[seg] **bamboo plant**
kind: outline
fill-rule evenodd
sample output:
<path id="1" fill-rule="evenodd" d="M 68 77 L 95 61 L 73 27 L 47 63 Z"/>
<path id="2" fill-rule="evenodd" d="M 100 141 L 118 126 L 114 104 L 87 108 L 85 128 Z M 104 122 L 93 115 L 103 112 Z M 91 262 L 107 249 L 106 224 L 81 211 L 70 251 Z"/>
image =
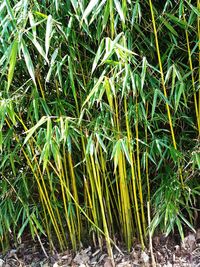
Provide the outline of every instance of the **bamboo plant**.
<path id="1" fill-rule="evenodd" d="M 2 0 L 0 6 L 0 164 L 0 240 L 3 251 L 8 248 L 13 237 L 16 245 L 27 231 L 41 242 L 41 237 L 46 236 L 52 249 L 57 246 L 60 251 L 69 248 L 78 249 L 82 243 L 90 242 L 103 249 L 105 242 L 109 256 L 113 258 L 112 246 L 118 247 L 118 243 L 123 241 L 130 252 L 135 239 L 139 240 L 143 248 L 148 245 L 147 239 L 156 230 L 167 234 L 177 230 L 183 239 L 185 226 L 194 230 L 196 201 L 200 191 L 198 182 L 200 163 L 199 141 L 200 127 L 199 57 L 200 53 L 200 22 L 199 18 L 200 6 L 199 0 L 195 6 L 194 2 L 182 0 L 175 3 L 167 0 L 160 3 L 156 1 L 124 0 L 95 1 L 91 0 L 72 1 Z"/>

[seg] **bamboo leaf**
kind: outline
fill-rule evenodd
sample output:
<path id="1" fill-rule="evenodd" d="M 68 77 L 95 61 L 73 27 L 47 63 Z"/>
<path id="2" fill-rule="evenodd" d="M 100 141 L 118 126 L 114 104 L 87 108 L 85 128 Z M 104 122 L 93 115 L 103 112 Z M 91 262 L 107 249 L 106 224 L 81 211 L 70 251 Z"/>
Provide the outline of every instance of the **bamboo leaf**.
<path id="1" fill-rule="evenodd" d="M 13 9 L 11 8 L 10 3 L 8 0 L 4 0 L 7 8 L 8 13 L 10 16 L 12 20 L 12 22 L 16 27 L 15 16 L 13 12 Z"/>
<path id="2" fill-rule="evenodd" d="M 29 216 L 23 223 L 18 233 L 17 238 L 18 239 L 21 237 L 30 219 Z"/>
<path id="3" fill-rule="evenodd" d="M 72 58 L 68 57 L 69 73 L 71 86 L 73 95 L 76 105 L 77 110 L 78 112 L 78 102 L 77 98 L 75 85 L 74 83 L 73 68 L 72 64 L 71 59 Z"/>
<path id="4" fill-rule="evenodd" d="M 34 17 L 32 13 L 30 11 L 29 14 L 28 14 L 31 27 L 33 35 L 33 38 L 36 39 L 37 35 L 36 31 L 36 27 Z"/>
<path id="5" fill-rule="evenodd" d="M 146 74 L 147 62 L 146 57 L 143 57 L 142 66 L 141 81 L 141 87 L 143 90 L 145 78 Z"/>
<path id="6" fill-rule="evenodd" d="M 105 145 L 104 144 L 102 139 L 101 139 L 99 134 L 96 134 L 96 137 L 98 141 L 105 153 L 107 153 L 107 150 Z"/>
<path id="7" fill-rule="evenodd" d="M 30 129 L 26 132 L 25 131 L 25 135 L 26 133 L 27 135 L 24 141 L 24 144 L 28 143 L 27 142 L 38 128 L 47 121 L 48 117 L 43 116 L 37 123 L 36 125 L 35 125 Z"/>
<path id="8" fill-rule="evenodd" d="M 86 105 L 87 101 L 88 103 L 89 101 L 94 94 L 98 91 L 99 87 L 103 80 L 104 79 L 105 71 L 103 71 L 103 72 L 95 85 L 88 95 L 82 106 L 82 108 Z"/>
<path id="9" fill-rule="evenodd" d="M 139 55 L 138 54 L 128 49 L 117 43 L 116 46 L 116 47 L 129 54 L 135 55 Z"/>
<path id="10" fill-rule="evenodd" d="M 182 28 L 184 29 L 188 26 L 186 22 L 182 20 L 171 14 L 167 13 L 166 14 L 174 23 L 178 25 Z"/>
<path id="11" fill-rule="evenodd" d="M 184 87 L 184 83 L 181 82 L 180 86 L 179 87 L 177 91 L 176 89 L 175 98 L 175 111 L 177 111 L 179 104 L 181 96 L 184 92 L 185 86 Z"/>
<path id="12" fill-rule="evenodd" d="M 46 54 L 45 53 L 42 47 L 38 41 L 34 37 L 31 33 L 27 33 L 28 38 L 30 39 L 38 51 L 46 61 L 47 62 L 49 63 L 49 61 Z"/>
<path id="13" fill-rule="evenodd" d="M 18 41 L 16 38 L 13 42 L 11 50 L 10 58 L 9 63 L 8 78 L 7 92 L 9 90 L 13 77 L 15 67 L 16 63 L 18 48 Z"/>
<path id="14" fill-rule="evenodd" d="M 121 140 L 118 140 L 114 146 L 113 149 L 111 157 L 112 160 L 114 157 L 114 173 L 115 173 L 117 168 L 119 159 L 121 154 Z"/>
<path id="15" fill-rule="evenodd" d="M 88 16 L 92 11 L 97 4 L 98 4 L 99 0 L 91 0 L 84 12 L 83 15 L 81 22 L 82 23 L 84 19 L 87 24 L 87 18 Z"/>
<path id="16" fill-rule="evenodd" d="M 156 89 L 155 89 L 153 101 L 152 110 L 151 115 L 151 119 L 153 119 L 155 111 L 155 110 L 157 103 L 158 90 Z"/>
<path id="17" fill-rule="evenodd" d="M 46 57 L 47 57 L 49 49 L 51 37 L 52 32 L 53 20 L 51 15 L 49 15 L 47 21 L 46 32 L 45 37 L 45 41 Z"/>
<path id="18" fill-rule="evenodd" d="M 171 33 L 175 35 L 177 37 L 178 37 L 178 33 L 177 32 L 165 19 L 161 17 L 161 20 L 164 25 L 169 29 Z"/>
<path id="19" fill-rule="evenodd" d="M 58 48 L 53 52 L 50 63 L 50 67 L 46 77 L 46 82 L 49 82 L 53 68 L 54 67 L 56 58 L 58 54 Z"/>
<path id="20" fill-rule="evenodd" d="M 130 155 L 128 149 L 127 141 L 126 140 L 122 140 L 121 144 L 122 142 L 122 147 L 125 154 L 126 158 L 130 165 L 131 165 L 131 160 Z"/>
<path id="21" fill-rule="evenodd" d="M 42 17 L 42 18 L 46 18 L 45 19 L 49 17 L 45 14 L 38 11 L 36 11 L 35 14 Z"/>
<path id="22" fill-rule="evenodd" d="M 101 56 L 103 54 L 104 48 L 104 39 L 103 39 L 100 44 L 98 49 L 96 53 L 96 55 L 94 59 L 92 69 L 92 73 L 93 73 L 97 66 Z"/>
<path id="23" fill-rule="evenodd" d="M 32 219 L 35 224 L 35 226 L 36 226 L 38 230 L 40 230 L 41 233 L 45 236 L 46 236 L 45 232 L 43 228 L 38 219 L 38 217 L 37 219 L 35 213 L 32 213 L 31 216 Z"/>
<path id="24" fill-rule="evenodd" d="M 30 56 L 29 52 L 23 39 L 22 38 L 21 46 L 25 61 L 28 71 L 35 85 L 36 85 L 35 75 L 34 71 L 34 67 Z"/>
<path id="25" fill-rule="evenodd" d="M 181 214 L 179 214 L 179 216 L 189 228 L 190 229 L 195 233 L 196 233 L 196 231 L 190 222 Z"/>
<path id="26" fill-rule="evenodd" d="M 125 23 L 125 19 L 124 15 L 120 2 L 118 0 L 114 0 L 115 6 L 120 17 L 123 23 Z"/>
<path id="27" fill-rule="evenodd" d="M 3 142 L 3 133 L 1 127 L 0 128 L 0 151 L 2 154 Z"/>
<path id="28" fill-rule="evenodd" d="M 197 9 L 199 8 L 197 8 L 189 2 L 187 1 L 185 1 L 190 7 L 199 18 L 200 16 L 200 10 Z"/>
<path id="29" fill-rule="evenodd" d="M 110 6 L 109 7 L 110 3 L 108 0 L 106 3 L 106 6 L 104 10 L 103 23 L 102 25 L 103 29 L 106 27 L 110 13 L 110 10 L 109 12 Z"/>
<path id="30" fill-rule="evenodd" d="M 121 33 L 117 35 L 115 39 L 113 41 L 109 38 L 106 38 L 105 40 L 105 44 L 106 52 L 102 60 L 102 63 L 110 57 L 114 52 L 114 48 L 117 44 L 117 43 L 122 36 L 123 34 L 123 32 L 121 32 Z M 126 50 L 124 47 L 118 44 L 118 46 L 119 48 L 124 50 L 124 49 Z M 127 49 L 127 53 L 128 52 L 130 51 L 130 53 L 134 53 L 133 52 Z"/>

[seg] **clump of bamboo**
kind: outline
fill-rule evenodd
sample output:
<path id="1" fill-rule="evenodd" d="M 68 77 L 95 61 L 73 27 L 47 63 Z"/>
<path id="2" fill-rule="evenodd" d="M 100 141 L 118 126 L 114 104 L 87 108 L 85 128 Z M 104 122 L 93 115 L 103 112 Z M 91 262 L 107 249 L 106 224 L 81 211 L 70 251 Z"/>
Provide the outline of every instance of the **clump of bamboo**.
<path id="1" fill-rule="evenodd" d="M 0 244 L 4 250 L 8 249 L 10 232 L 18 243 L 26 230 L 41 243 L 41 235 L 46 236 L 53 250 L 56 245 L 61 250 L 71 247 L 75 250 L 86 240 L 103 249 L 105 243 L 109 256 L 113 259 L 112 246 L 119 250 L 117 246 L 118 241 L 123 241 L 129 252 L 136 237 L 144 248 L 148 244 L 147 238 L 152 236 L 156 228 L 168 235 L 177 228 L 182 239 L 185 225 L 193 230 L 193 211 L 196 207 L 195 200 L 199 190 L 196 179 L 200 165 L 200 159 L 198 142 L 200 131 L 200 95 L 199 90 L 200 72 L 196 73 L 200 59 L 200 21 L 199 17 L 200 1 L 195 6 L 189 2 L 180 1 L 172 7 L 171 2 L 167 0 L 158 5 L 150 0 L 148 2 L 123 0 L 95 1 L 34 1 L 34 5 L 27 0 L 17 1 L 3 0 L 0 6 L 0 78 L 1 84 L 0 105 Z M 195 34 L 197 42 L 191 42 Z"/>

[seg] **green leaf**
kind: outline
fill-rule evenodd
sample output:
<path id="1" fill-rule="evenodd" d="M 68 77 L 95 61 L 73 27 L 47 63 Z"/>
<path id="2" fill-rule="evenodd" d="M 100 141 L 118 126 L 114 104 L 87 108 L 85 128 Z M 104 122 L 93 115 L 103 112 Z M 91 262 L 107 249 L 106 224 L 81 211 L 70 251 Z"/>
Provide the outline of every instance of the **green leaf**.
<path id="1" fill-rule="evenodd" d="M 104 10 L 103 23 L 102 28 L 104 29 L 106 27 L 110 13 L 109 8 L 109 4 L 110 4 L 108 0 L 106 3 L 106 6 Z"/>
<path id="2" fill-rule="evenodd" d="M 143 90 L 146 75 L 147 63 L 146 57 L 143 57 L 142 65 L 141 80 L 141 87 Z"/>
<path id="3" fill-rule="evenodd" d="M 102 139 L 101 139 L 99 134 L 96 134 L 96 137 L 98 141 L 105 153 L 107 153 L 107 150 L 105 145 L 104 144 Z"/>
<path id="4" fill-rule="evenodd" d="M 74 80 L 74 73 L 72 64 L 70 55 L 68 58 L 69 73 L 70 81 L 71 86 L 74 99 L 76 104 L 76 108 L 78 108 L 78 102 L 77 98 L 75 85 Z"/>
<path id="5" fill-rule="evenodd" d="M 121 33 L 117 35 L 115 39 L 113 41 L 109 38 L 107 37 L 105 40 L 105 44 L 106 52 L 102 60 L 102 63 L 104 63 L 104 61 L 108 59 L 115 51 L 114 50 L 115 46 L 119 45 L 118 46 L 118 48 L 122 49 L 122 50 L 131 54 L 135 54 L 133 52 L 129 50 L 118 44 L 117 44 L 120 38 L 122 37 L 123 33 L 122 31 Z"/>
<path id="6" fill-rule="evenodd" d="M 1 127 L 0 128 L 0 152 L 2 152 L 3 144 L 3 135 Z"/>
<path id="7" fill-rule="evenodd" d="M 25 62 L 29 73 L 35 85 L 36 85 L 35 75 L 34 70 L 34 68 L 30 55 L 26 45 L 23 39 L 22 38 L 21 46 L 23 55 L 24 55 Z"/>
<path id="8" fill-rule="evenodd" d="M 24 141 L 24 144 L 26 144 L 26 143 L 31 137 L 38 128 L 47 121 L 48 117 L 44 116 L 37 122 L 37 124 L 35 125 L 30 129 L 26 132 L 24 133 L 28 133 Z"/>
<path id="9" fill-rule="evenodd" d="M 53 16 L 49 15 L 47 21 L 46 31 L 45 40 L 46 58 L 47 57 L 49 49 L 51 36 L 52 32 L 52 28 L 53 22 L 52 17 Z"/>
<path id="10" fill-rule="evenodd" d="M 54 0 L 56 9 L 57 14 L 58 13 L 59 7 L 59 0 Z"/>
<path id="11" fill-rule="evenodd" d="M 50 145 L 49 143 L 45 143 L 43 148 L 39 161 L 39 163 L 40 165 L 43 160 L 43 173 L 44 173 L 49 159 L 50 153 Z"/>
<path id="12" fill-rule="evenodd" d="M 102 56 L 104 49 L 104 39 L 103 39 L 100 44 L 98 49 L 96 53 L 96 55 L 94 59 L 92 69 L 92 74 L 96 68 L 101 56 Z"/>
<path id="13" fill-rule="evenodd" d="M 164 25 L 169 29 L 171 33 L 175 35 L 177 38 L 178 36 L 178 34 L 176 30 L 162 17 L 161 16 L 161 20 Z"/>
<path id="14" fill-rule="evenodd" d="M 185 1 L 190 7 L 199 18 L 200 16 L 200 10 L 187 1 Z"/>
<path id="15" fill-rule="evenodd" d="M 184 92 L 185 86 L 185 85 L 182 81 L 178 89 L 176 90 L 175 95 L 175 111 L 179 110 L 178 109 L 179 104 L 181 96 Z"/>
<path id="16" fill-rule="evenodd" d="M 16 38 L 13 42 L 11 50 L 10 58 L 9 63 L 8 78 L 7 91 L 9 90 L 13 77 L 15 67 L 16 63 L 17 54 L 18 50 L 18 41 Z"/>
<path id="17" fill-rule="evenodd" d="M 37 11 L 36 10 L 35 14 L 42 17 L 42 18 L 46 18 L 45 19 L 49 17 L 45 14 Z"/>
<path id="18" fill-rule="evenodd" d="M 121 141 L 123 150 L 125 154 L 126 158 L 130 165 L 131 165 L 131 160 L 130 155 L 128 149 L 127 140 L 123 140 Z"/>
<path id="19" fill-rule="evenodd" d="M 58 145 L 53 141 L 51 143 L 51 149 L 54 159 L 54 160 L 56 164 L 57 169 L 60 171 L 62 168 L 62 160 L 59 149 Z"/>
<path id="20" fill-rule="evenodd" d="M 114 157 L 114 174 L 116 171 L 116 169 L 118 165 L 119 158 L 121 154 L 121 140 L 118 140 L 114 146 L 111 157 L 112 160 Z"/>
<path id="21" fill-rule="evenodd" d="M 33 35 L 29 32 L 27 34 L 28 37 L 32 42 L 38 51 L 47 62 L 49 63 L 49 61 L 46 54 L 45 53 L 42 47 L 38 41 L 37 42 L 37 38 L 36 40 Z"/>
<path id="22" fill-rule="evenodd" d="M 29 221 L 30 217 L 28 217 L 23 223 L 18 233 L 17 238 L 18 240 L 20 238 L 24 231 Z"/>
<path id="23" fill-rule="evenodd" d="M 100 85 L 102 82 L 104 78 L 105 72 L 105 70 L 104 70 L 97 82 L 93 88 L 88 95 L 82 106 L 82 109 L 85 105 L 90 99 L 98 90 Z"/>
<path id="24" fill-rule="evenodd" d="M 30 11 L 29 14 L 28 14 L 31 27 L 33 35 L 33 37 L 35 40 L 37 35 L 36 31 L 36 27 L 34 18 L 32 13 Z"/>
<path id="25" fill-rule="evenodd" d="M 50 63 L 50 67 L 46 77 L 46 82 L 49 82 L 53 68 L 54 67 L 56 58 L 58 54 L 58 48 L 56 49 L 55 50 L 52 55 Z"/>
<path id="26" fill-rule="evenodd" d="M 83 15 L 81 22 L 81 25 L 84 19 L 87 24 L 87 18 L 88 16 L 92 11 L 97 4 L 98 4 L 99 0 L 91 0 L 84 12 Z"/>
<path id="27" fill-rule="evenodd" d="M 168 13 L 165 14 L 175 23 L 175 24 L 180 26 L 181 28 L 186 29 L 187 25 L 188 27 L 187 23 L 173 15 Z"/>
<path id="28" fill-rule="evenodd" d="M 116 46 L 116 47 L 120 49 L 124 52 L 128 54 L 137 55 L 138 55 L 138 54 L 134 52 L 129 49 L 128 49 L 121 45 L 117 43 Z"/>
<path id="29" fill-rule="evenodd" d="M 153 102 L 151 114 L 151 119 L 153 119 L 155 111 L 155 110 L 157 103 L 158 89 L 155 89 L 154 94 Z"/>
<path id="30" fill-rule="evenodd" d="M 178 228 L 179 233 L 182 241 L 184 240 L 184 237 L 183 228 L 181 224 L 181 222 L 179 218 L 175 218 L 177 219 L 175 221 Z"/>
<path id="31" fill-rule="evenodd" d="M 120 2 L 118 0 L 114 0 L 115 6 L 120 17 L 123 23 L 125 23 L 125 19 L 124 15 Z"/>
<path id="32" fill-rule="evenodd" d="M 8 13 L 12 20 L 12 23 L 16 26 L 15 16 L 13 12 L 13 10 L 10 5 L 10 1 L 6 0 L 4 0 L 7 8 Z"/>
<path id="33" fill-rule="evenodd" d="M 179 212 L 179 216 L 190 229 L 195 233 L 196 233 L 196 231 L 189 221 L 181 214 Z"/>

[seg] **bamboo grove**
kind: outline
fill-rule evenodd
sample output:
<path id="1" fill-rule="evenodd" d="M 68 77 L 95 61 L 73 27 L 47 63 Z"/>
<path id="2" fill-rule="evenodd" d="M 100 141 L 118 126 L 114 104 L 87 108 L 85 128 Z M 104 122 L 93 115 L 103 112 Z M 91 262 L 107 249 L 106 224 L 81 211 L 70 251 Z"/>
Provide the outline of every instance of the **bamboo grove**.
<path id="1" fill-rule="evenodd" d="M 19 243 L 25 232 L 30 232 L 32 237 L 41 241 L 41 236 L 46 236 L 52 249 L 55 245 L 60 251 L 69 248 L 78 249 L 80 245 L 90 243 L 101 248 L 106 245 L 109 254 L 112 258 L 112 248 L 123 242 L 129 251 L 136 238 L 144 248 L 148 243 L 149 233 L 161 232 L 167 235 L 175 231 L 183 238 L 185 229 L 193 230 L 198 219 L 200 152 L 199 140 L 200 130 L 200 1 L 112 0 L 71 0 L 67 1 L 1 0 L 0 5 L 0 196 L 0 239 L 1 249 L 6 250 L 12 242 Z"/>

